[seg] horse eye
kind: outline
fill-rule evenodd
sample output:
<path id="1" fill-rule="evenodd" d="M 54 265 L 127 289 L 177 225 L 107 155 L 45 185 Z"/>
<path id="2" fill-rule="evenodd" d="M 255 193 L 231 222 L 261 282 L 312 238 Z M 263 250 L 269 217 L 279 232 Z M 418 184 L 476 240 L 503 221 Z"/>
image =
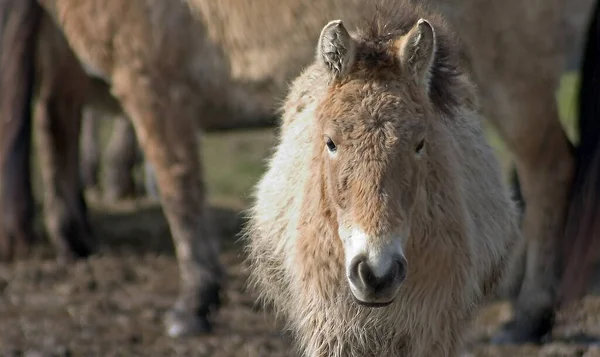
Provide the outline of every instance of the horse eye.
<path id="1" fill-rule="evenodd" d="M 417 154 L 421 153 L 421 152 L 424 147 L 425 143 L 425 139 L 422 139 L 418 144 L 415 150 L 415 151 Z"/>
<path id="2" fill-rule="evenodd" d="M 326 138 L 326 145 L 330 153 L 335 153 L 337 150 L 337 148 L 334 142 L 333 142 L 331 138 L 327 137 Z"/>

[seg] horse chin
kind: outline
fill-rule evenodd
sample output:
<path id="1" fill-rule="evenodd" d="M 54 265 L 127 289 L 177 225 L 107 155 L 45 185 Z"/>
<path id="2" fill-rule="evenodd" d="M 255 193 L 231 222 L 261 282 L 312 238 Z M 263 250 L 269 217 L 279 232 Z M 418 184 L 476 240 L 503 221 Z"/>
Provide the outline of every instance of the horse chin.
<path id="1" fill-rule="evenodd" d="M 393 303 L 394 299 L 391 300 L 386 302 L 366 302 L 359 299 L 353 294 L 351 294 L 352 297 L 355 302 L 360 305 L 365 307 L 374 308 L 381 308 L 386 307 Z"/>

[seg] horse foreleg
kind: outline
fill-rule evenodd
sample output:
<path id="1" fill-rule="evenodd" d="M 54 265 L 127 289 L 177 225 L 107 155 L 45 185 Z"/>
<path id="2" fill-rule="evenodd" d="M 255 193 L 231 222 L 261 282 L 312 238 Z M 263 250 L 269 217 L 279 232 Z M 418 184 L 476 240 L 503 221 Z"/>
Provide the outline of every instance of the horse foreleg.
<path id="1" fill-rule="evenodd" d="M 169 86 L 175 83 L 153 78 L 149 75 L 133 73 L 128 69 L 122 69 L 113 76 L 113 91 L 120 99 L 125 110 L 133 122 L 137 136 L 145 155 L 155 170 L 163 209 L 167 218 L 173 239 L 179 265 L 181 282 L 179 298 L 167 316 L 166 322 L 168 333 L 172 336 L 180 336 L 210 331 L 209 315 L 218 306 L 223 274 L 221 265 L 218 258 L 219 244 L 213 228 L 213 222 L 210 218 L 205 193 L 202 165 L 200 161 L 196 110 L 191 110 L 177 97 L 170 97 L 174 91 L 169 90 Z"/>
<path id="2" fill-rule="evenodd" d="M 35 109 L 35 132 L 44 187 L 44 218 L 49 235 L 57 250 L 59 260 L 70 260 L 77 257 L 86 257 L 90 252 L 90 241 L 91 235 L 79 172 L 79 140 L 82 110 L 86 85 L 85 74 L 59 31 L 53 24 L 49 18 L 45 18 L 41 32 L 44 36 L 39 45 L 38 82 L 38 91 Z"/>

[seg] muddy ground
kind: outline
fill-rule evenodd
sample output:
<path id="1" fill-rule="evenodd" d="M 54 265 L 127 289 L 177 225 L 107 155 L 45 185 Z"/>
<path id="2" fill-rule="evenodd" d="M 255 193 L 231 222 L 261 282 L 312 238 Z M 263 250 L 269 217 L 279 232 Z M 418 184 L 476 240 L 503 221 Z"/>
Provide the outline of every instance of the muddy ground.
<path id="1" fill-rule="evenodd" d="M 222 259 L 227 268 L 229 278 L 224 305 L 217 320 L 215 333 L 209 336 L 178 340 L 163 335 L 162 316 L 176 297 L 178 280 L 177 267 L 165 220 L 159 207 L 155 204 L 138 201 L 109 209 L 93 210 L 93 222 L 99 242 L 99 253 L 90 259 L 70 266 L 59 266 L 54 262 L 48 245 L 42 244 L 32 259 L 9 265 L 0 265 L 0 356 L 286 356 L 293 356 L 290 339 L 280 329 L 270 313 L 257 308 L 254 295 L 244 289 L 247 271 L 243 265 L 239 245 L 232 239 L 239 228 L 238 210 L 215 206 L 214 211 L 226 241 Z M 600 348 L 557 341 L 544 346 L 491 347 L 479 342 L 496 329 L 498 324 L 510 316 L 510 309 L 500 301 L 485 308 L 474 327 L 469 350 L 470 356 L 600 356 Z M 555 336 L 561 338 L 582 332 L 600 335 L 600 299 L 590 296 L 560 316 Z"/>

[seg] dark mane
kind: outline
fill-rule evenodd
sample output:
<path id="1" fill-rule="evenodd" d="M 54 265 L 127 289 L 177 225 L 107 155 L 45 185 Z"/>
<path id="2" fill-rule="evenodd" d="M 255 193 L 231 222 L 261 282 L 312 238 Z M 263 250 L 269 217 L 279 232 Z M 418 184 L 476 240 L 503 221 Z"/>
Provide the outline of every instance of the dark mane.
<path id="1" fill-rule="evenodd" d="M 399 65 L 397 57 L 390 51 L 392 42 L 408 32 L 415 25 L 419 18 L 427 19 L 433 26 L 436 34 L 437 48 L 432 70 L 430 95 L 433 105 L 444 114 L 450 114 L 458 107 L 464 104 L 465 97 L 464 86 L 464 79 L 459 79 L 465 69 L 461 67 L 462 45 L 450 30 L 445 20 L 434 12 L 426 10 L 424 7 L 399 1 L 381 0 L 376 5 L 374 15 L 357 28 L 355 35 L 359 43 L 356 56 L 357 65 L 369 70 L 376 68 L 385 70 L 393 68 L 397 69 Z"/>

